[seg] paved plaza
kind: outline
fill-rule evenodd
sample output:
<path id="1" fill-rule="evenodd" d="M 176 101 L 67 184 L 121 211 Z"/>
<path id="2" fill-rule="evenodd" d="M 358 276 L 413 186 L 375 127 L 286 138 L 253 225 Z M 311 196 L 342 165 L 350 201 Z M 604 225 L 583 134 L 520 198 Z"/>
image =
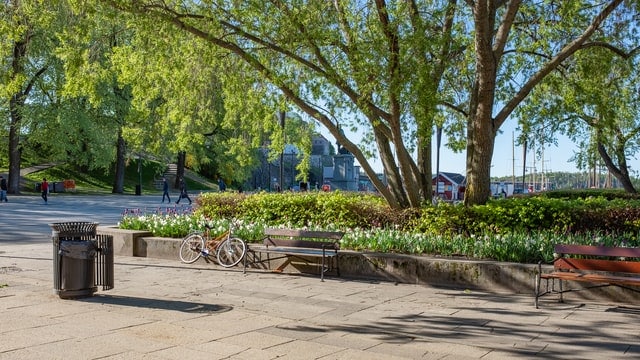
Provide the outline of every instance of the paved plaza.
<path id="1" fill-rule="evenodd" d="M 315 276 L 291 275 L 254 271 L 243 274 L 241 269 L 224 269 L 203 261 L 187 266 L 176 260 L 115 256 L 115 289 L 97 292 L 93 297 L 73 300 L 61 300 L 53 291 L 51 231 L 47 223 L 70 221 L 96 221 L 103 225 L 116 224 L 124 208 L 152 209 L 160 205 L 160 196 L 72 196 L 54 196 L 45 206 L 37 196 L 10 197 L 9 202 L 0 206 L 0 359 L 505 359 L 522 358 L 567 359 L 640 359 L 640 306 L 591 302 L 558 303 L 551 297 L 543 298 L 540 309 L 534 309 L 532 296 L 329 277 L 323 283 Z"/>

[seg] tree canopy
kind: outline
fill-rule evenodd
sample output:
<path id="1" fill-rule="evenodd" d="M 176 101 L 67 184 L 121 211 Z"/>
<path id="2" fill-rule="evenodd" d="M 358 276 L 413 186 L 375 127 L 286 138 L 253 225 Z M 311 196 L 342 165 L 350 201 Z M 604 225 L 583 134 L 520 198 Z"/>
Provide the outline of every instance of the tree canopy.
<path id="1" fill-rule="evenodd" d="M 284 132 L 295 133 L 280 126 L 277 114 L 288 113 L 323 127 L 356 158 L 366 174 L 392 207 L 417 207 L 431 200 L 432 168 L 431 140 L 437 127 L 443 130 L 453 148 L 466 151 L 467 184 L 465 204 L 482 204 L 490 197 L 490 173 L 494 144 L 502 127 L 537 87 L 553 74 L 576 70 L 571 65 L 575 54 L 593 52 L 595 48 L 615 47 L 624 53 L 637 46 L 637 2 L 617 0 L 598 2 L 583 0 L 534 2 L 478 0 L 396 1 L 230 1 L 83 0 L 57 0 L 50 4 L 71 5 L 79 33 L 58 29 L 63 50 L 58 53 L 65 66 L 67 92 L 92 103 L 90 110 L 120 121 L 119 136 L 132 152 L 146 150 L 160 157 L 184 152 L 193 167 L 214 163 L 227 175 L 239 179 L 248 175 L 237 169 L 247 169 L 256 162 L 256 150 L 268 143 L 272 148 L 283 147 Z M 109 110 L 94 99 L 108 99 L 99 89 L 121 96 Z M 380 157 L 387 183 L 380 180 L 370 162 L 372 155 Z M 362 139 L 349 139 L 341 129 L 349 129 L 362 134 Z"/>
<path id="2" fill-rule="evenodd" d="M 265 92 L 266 96 L 285 96 L 288 106 L 293 106 L 322 125 L 355 157 L 381 194 L 395 207 L 418 206 L 431 196 L 431 139 L 434 127 L 456 118 L 466 121 L 465 126 L 445 126 L 449 134 L 459 131 L 466 132 L 467 180 L 466 204 L 484 203 L 490 196 L 490 170 L 495 138 L 501 127 L 536 86 L 578 51 L 588 48 L 593 42 L 604 41 L 615 28 L 606 20 L 633 22 L 635 18 L 623 16 L 636 5 L 622 6 L 621 0 L 598 3 L 577 0 L 557 2 L 525 3 L 518 1 L 479 1 L 337 2 L 314 2 L 248 1 L 240 3 L 221 1 L 190 1 L 173 4 L 144 1 L 105 0 L 101 2 L 120 10 L 163 23 L 168 23 L 234 56 L 277 93 Z M 375 145 L 390 186 L 386 187 L 377 177 L 367 159 L 366 144 L 358 144 L 341 133 L 341 126 L 356 127 L 364 131 Z"/>

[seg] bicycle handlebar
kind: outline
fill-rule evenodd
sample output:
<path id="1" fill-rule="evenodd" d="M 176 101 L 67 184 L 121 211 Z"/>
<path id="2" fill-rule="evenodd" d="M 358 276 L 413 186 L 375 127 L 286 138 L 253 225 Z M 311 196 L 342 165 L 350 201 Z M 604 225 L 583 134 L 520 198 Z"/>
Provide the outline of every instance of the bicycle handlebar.
<path id="1" fill-rule="evenodd" d="M 236 228 L 238 225 L 237 221 L 232 221 L 229 225 L 229 229 Z M 214 228 L 208 224 L 205 223 L 204 226 L 207 230 L 211 230 Z"/>

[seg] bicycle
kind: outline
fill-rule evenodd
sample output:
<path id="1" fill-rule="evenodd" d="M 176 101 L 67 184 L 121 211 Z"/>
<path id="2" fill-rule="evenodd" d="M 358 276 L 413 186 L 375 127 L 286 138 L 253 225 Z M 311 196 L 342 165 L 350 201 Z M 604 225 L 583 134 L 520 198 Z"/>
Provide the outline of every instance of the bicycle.
<path id="1" fill-rule="evenodd" d="M 236 265 L 242 260 L 246 253 L 246 243 L 242 239 L 232 236 L 232 230 L 233 224 L 231 224 L 228 231 L 212 239 L 210 233 L 212 228 L 206 224 L 204 232 L 194 232 L 188 235 L 184 238 L 180 247 L 179 256 L 182 262 L 188 264 L 193 263 L 201 257 L 207 259 L 215 253 L 218 264 L 224 267 L 231 267 Z"/>

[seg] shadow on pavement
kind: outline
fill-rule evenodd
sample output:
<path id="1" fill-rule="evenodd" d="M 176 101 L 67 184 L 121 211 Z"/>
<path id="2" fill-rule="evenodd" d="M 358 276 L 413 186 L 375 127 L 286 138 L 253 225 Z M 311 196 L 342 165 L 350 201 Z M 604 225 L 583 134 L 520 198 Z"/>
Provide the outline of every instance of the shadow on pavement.
<path id="1" fill-rule="evenodd" d="M 202 314 L 221 313 L 229 311 L 233 309 L 233 307 L 225 305 L 208 304 L 170 300 L 164 300 L 152 298 L 129 297 L 106 295 L 100 294 L 87 298 L 75 299 L 79 301 L 110 305 L 136 307 L 150 309 L 170 310 L 191 313 L 198 313 Z"/>

